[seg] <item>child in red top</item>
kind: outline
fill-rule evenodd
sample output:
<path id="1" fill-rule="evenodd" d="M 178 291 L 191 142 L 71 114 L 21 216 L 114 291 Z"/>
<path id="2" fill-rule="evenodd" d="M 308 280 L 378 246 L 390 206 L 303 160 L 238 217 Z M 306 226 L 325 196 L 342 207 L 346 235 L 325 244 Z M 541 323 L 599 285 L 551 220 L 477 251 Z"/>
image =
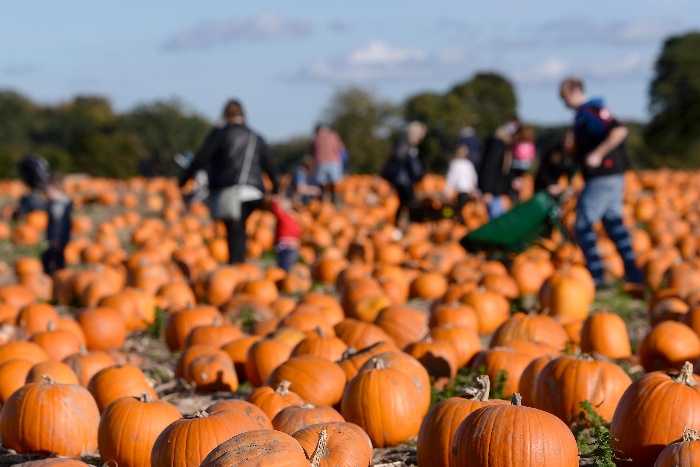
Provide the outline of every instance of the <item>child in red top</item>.
<path id="1" fill-rule="evenodd" d="M 288 200 L 274 196 L 271 201 L 271 209 L 277 220 L 277 224 L 275 240 L 275 248 L 277 255 L 277 262 L 278 266 L 288 272 L 297 260 L 301 234 L 300 228 L 293 216 L 289 212 L 291 204 Z"/>

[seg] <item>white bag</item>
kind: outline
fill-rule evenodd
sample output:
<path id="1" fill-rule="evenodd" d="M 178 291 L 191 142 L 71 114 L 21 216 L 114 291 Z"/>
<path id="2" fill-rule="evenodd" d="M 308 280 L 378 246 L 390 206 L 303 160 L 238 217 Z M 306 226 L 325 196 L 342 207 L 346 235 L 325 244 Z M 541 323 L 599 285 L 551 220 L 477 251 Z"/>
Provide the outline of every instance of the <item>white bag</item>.
<path id="1" fill-rule="evenodd" d="M 210 197 L 210 210 L 212 218 L 219 220 L 229 220 L 238 221 L 241 217 L 241 207 L 244 200 L 242 194 L 245 184 L 247 181 L 257 140 L 257 137 L 251 132 L 249 137 L 242 169 L 237 184 L 220 189 L 213 192 Z"/>

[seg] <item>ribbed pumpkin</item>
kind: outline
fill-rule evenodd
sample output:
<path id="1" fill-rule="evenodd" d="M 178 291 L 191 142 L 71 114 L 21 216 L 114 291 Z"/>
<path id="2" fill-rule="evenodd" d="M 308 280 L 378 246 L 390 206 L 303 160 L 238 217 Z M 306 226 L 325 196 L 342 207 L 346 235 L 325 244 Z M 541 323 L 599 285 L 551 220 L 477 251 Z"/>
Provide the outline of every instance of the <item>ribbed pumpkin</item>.
<path id="1" fill-rule="evenodd" d="M 698 464 L 698 460 L 700 460 L 700 431 L 695 430 L 691 430 L 686 427 L 681 438 L 668 445 L 660 454 L 655 464 L 655 467 L 690 467 Z"/>
<path id="2" fill-rule="evenodd" d="M 349 347 L 347 351 L 343 354 L 342 358 L 337 362 L 346 374 L 348 381 L 352 379 L 358 372 L 363 365 L 373 357 L 385 352 L 399 350 L 393 343 L 383 342 L 379 342 L 364 348 L 358 351 L 353 347 Z"/>
<path id="3" fill-rule="evenodd" d="M 120 349 L 124 344 L 126 337 L 126 322 L 120 313 L 113 309 L 105 307 L 86 309 L 78 315 L 77 320 L 80 325 L 83 329 L 87 340 L 86 344 L 87 350 L 107 350 Z"/>
<path id="4" fill-rule="evenodd" d="M 357 349 L 362 349 L 380 342 L 387 342 L 396 345 L 394 339 L 381 328 L 379 326 L 350 318 L 347 318 L 334 326 L 335 334 L 340 338 L 350 347 Z"/>
<path id="5" fill-rule="evenodd" d="M 245 369 L 248 353 L 253 344 L 254 344 L 262 339 L 262 337 L 253 335 L 249 336 L 246 336 L 228 343 L 220 349 L 228 354 L 234 366 L 239 382 L 242 382 L 247 380 Z"/>
<path id="6" fill-rule="evenodd" d="M 290 389 L 296 393 L 306 401 L 318 405 L 333 406 L 341 400 L 347 381 L 346 374 L 337 363 L 315 355 L 301 355 L 292 358 L 281 364 L 273 371 L 265 382 L 265 385 L 275 387 L 282 381 L 291 381 Z"/>
<path id="7" fill-rule="evenodd" d="M 481 351 L 482 345 L 481 341 L 475 329 L 464 327 L 458 327 L 447 324 L 430 329 L 430 337 L 434 340 L 440 340 L 448 342 L 453 346 L 457 360 L 457 367 L 460 368 L 468 364 L 477 353 Z"/>
<path id="8" fill-rule="evenodd" d="M 331 407 L 323 406 L 316 406 L 310 403 L 304 403 L 306 404 L 290 406 L 283 409 L 272 419 L 273 429 L 292 435 L 297 431 L 312 425 L 321 423 L 340 422 L 345 421 L 341 414 Z"/>
<path id="9" fill-rule="evenodd" d="M 397 370 L 384 368 L 382 359 L 374 359 L 374 368 L 363 371 L 350 381 L 345 390 L 341 403 L 341 413 L 347 421 L 358 425 L 367 432 L 374 446 L 381 447 L 395 446 L 417 435 L 422 421 L 422 414 L 414 408 L 414 402 L 417 398 L 417 390 L 409 377 Z"/>
<path id="10" fill-rule="evenodd" d="M 478 330 L 479 334 L 485 335 L 493 333 L 496 329 L 508 319 L 510 311 L 509 303 L 507 299 L 498 293 L 483 288 L 479 288 L 469 293 L 460 300 L 474 309 L 478 317 Z"/>
<path id="11" fill-rule="evenodd" d="M 97 447 L 97 432 L 100 415 L 94 400 L 88 391 L 81 386 L 58 384 L 47 378 L 43 382 L 27 384 L 15 392 L 4 404 L 0 413 L 0 433 L 4 447 L 13 449 L 19 453 L 53 452 L 61 456 L 76 457 L 93 453 Z"/>
<path id="12" fill-rule="evenodd" d="M 297 440 L 304 450 L 308 459 L 312 462 L 311 466 L 322 467 L 366 467 L 371 465 L 373 453 L 371 442 L 364 431 L 357 425 L 345 422 L 335 422 L 331 423 L 323 423 L 309 426 L 294 433 L 293 438 Z"/>
<path id="13" fill-rule="evenodd" d="M 481 388 L 465 388 L 460 396 L 444 399 L 432 407 L 422 422 L 417 441 L 417 456 L 419 465 L 429 465 L 435 467 L 449 467 L 452 444 L 456 432 L 463 420 L 474 411 L 487 405 L 498 404 L 509 404 L 504 400 L 489 400 L 490 383 L 488 375 L 482 375 L 476 378 Z"/>
<path id="14" fill-rule="evenodd" d="M 47 376 L 56 383 L 65 384 L 79 385 L 79 381 L 72 368 L 64 363 L 56 361 L 46 361 L 35 364 L 27 375 L 26 383 L 34 383 L 41 382 L 43 377 Z"/>
<path id="15" fill-rule="evenodd" d="M 537 378 L 542 370 L 549 362 L 555 358 L 554 356 L 547 355 L 539 357 L 530 362 L 521 375 L 518 387 L 522 398 L 522 403 L 530 407 L 538 407 L 536 399 L 537 394 L 536 387 Z"/>
<path id="16" fill-rule="evenodd" d="M 0 364 L 6 361 L 20 357 L 27 360 L 37 363 L 48 360 L 48 357 L 44 350 L 38 345 L 34 343 L 25 341 L 12 341 L 0 346 Z"/>
<path id="17" fill-rule="evenodd" d="M 243 333 L 237 326 L 229 324 L 222 324 L 219 318 L 215 318 L 211 325 L 204 325 L 194 328 L 188 335 L 185 343 L 185 347 L 198 344 L 209 345 L 213 347 L 219 348 L 231 342 L 244 337 Z"/>
<path id="18" fill-rule="evenodd" d="M 417 310 L 405 307 L 392 306 L 384 309 L 378 314 L 374 323 L 385 331 L 395 342 L 398 347 L 404 349 L 407 345 L 420 340 L 428 333 L 427 318 L 423 313 Z"/>
<path id="19" fill-rule="evenodd" d="M 98 430 L 98 445 L 102 461 L 106 463 L 114 463 L 120 466 L 129 467 L 150 467 L 151 452 L 156 439 L 167 426 L 181 418 L 180 412 L 170 403 L 162 401 L 154 401 L 146 391 L 140 398 L 128 397 L 117 399 L 106 408 L 101 417 Z"/>
<path id="20" fill-rule="evenodd" d="M 555 415 L 567 424 L 581 411 L 580 402 L 588 400 L 604 420 L 611 420 L 622 395 L 632 382 L 629 376 L 618 366 L 613 363 L 602 361 L 597 361 L 589 357 L 578 358 L 571 356 L 561 356 L 548 363 L 541 371 L 537 378 L 535 388 L 537 407 Z"/>
<path id="21" fill-rule="evenodd" d="M 310 354 L 320 356 L 331 361 L 336 361 L 341 359 L 348 347 L 341 339 L 335 336 L 326 336 L 324 332 L 319 328 L 316 335 L 307 337 L 296 345 L 291 355 L 293 356 Z"/>
<path id="22" fill-rule="evenodd" d="M 189 382 L 195 386 L 197 390 L 213 392 L 216 391 L 226 391 L 235 392 L 238 388 L 238 379 L 233 364 L 228 355 L 224 352 L 219 350 L 214 353 L 201 355 L 191 361 L 187 368 L 186 373 Z"/>
<path id="23" fill-rule="evenodd" d="M 610 433 L 619 441 L 612 443 L 623 452 L 618 457 L 632 458 L 632 465 L 643 467 L 651 467 L 665 446 L 676 440 L 685 427 L 695 425 L 700 418 L 700 378 L 693 374 L 693 365 L 687 361 L 680 372 L 672 373 L 657 371 L 648 373 L 632 383 L 622 396 L 611 422 Z"/>
<path id="24" fill-rule="evenodd" d="M 200 305 L 192 308 L 182 309 L 169 314 L 166 321 L 164 333 L 166 344 L 171 351 L 181 350 L 185 345 L 187 337 L 192 330 L 199 326 L 211 325 L 215 322 L 223 322 L 223 317 L 217 308 L 210 306 Z"/>
<path id="25" fill-rule="evenodd" d="M 575 467 L 579 466 L 578 449 L 575 438 L 567 426 L 553 415 L 537 409 L 521 406 L 519 394 L 515 394 L 511 405 L 494 405 L 483 407 L 471 413 L 460 425 L 454 437 L 450 467 L 463 467 L 476 465 L 485 466 L 490 465 L 502 467 Z"/>
<path id="26" fill-rule="evenodd" d="M 277 384 L 275 388 L 269 386 L 265 386 L 255 389 L 248 398 L 248 402 L 254 404 L 266 413 L 270 420 L 274 418 L 280 410 L 286 407 L 303 404 L 304 400 L 297 394 L 289 390 L 291 382 L 284 380 Z"/>
<path id="27" fill-rule="evenodd" d="M 209 413 L 205 411 L 199 412 L 192 418 L 180 419 L 167 426 L 156 439 L 151 455 L 151 466 L 156 467 L 187 467 L 201 464 L 207 455 L 219 445 L 241 433 L 250 432 L 249 430 L 257 430 L 257 422 L 247 417 L 241 417 L 229 410 L 222 409 Z"/>
<path id="28" fill-rule="evenodd" d="M 419 361 L 426 369 L 431 376 L 435 378 L 435 383 L 436 387 L 442 387 L 454 378 L 458 369 L 458 358 L 453 344 L 447 341 L 441 340 L 434 340 L 429 335 L 426 338 L 408 345 L 404 351 Z"/>
<path id="29" fill-rule="evenodd" d="M 217 446 L 206 457 L 201 463 L 187 465 L 200 465 L 200 467 L 251 466 L 298 467 L 309 467 L 310 463 L 307 459 L 304 451 L 299 443 L 289 435 L 275 430 L 254 430 L 242 433 L 231 438 Z M 186 465 L 180 463 L 171 465 Z M 154 467 L 158 466 L 154 463 Z"/>

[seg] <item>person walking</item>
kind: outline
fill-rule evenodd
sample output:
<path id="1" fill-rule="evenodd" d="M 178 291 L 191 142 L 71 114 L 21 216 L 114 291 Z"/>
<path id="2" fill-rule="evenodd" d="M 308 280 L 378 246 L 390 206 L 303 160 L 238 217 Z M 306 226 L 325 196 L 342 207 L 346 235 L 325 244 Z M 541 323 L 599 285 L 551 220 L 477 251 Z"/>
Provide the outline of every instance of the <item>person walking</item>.
<path id="1" fill-rule="evenodd" d="M 272 154 L 263 138 L 254 132 L 247 126 L 242 104 L 236 100 L 230 100 L 224 107 L 223 117 L 225 122 L 223 126 L 212 130 L 195 156 L 193 161 L 182 174 L 179 181 L 181 188 L 201 168 L 206 168 L 209 180 L 210 198 L 210 206 L 213 218 L 223 221 L 226 227 L 230 264 L 244 263 L 247 251 L 246 244 L 247 239 L 245 225 L 247 219 L 253 211 L 260 207 L 265 191 L 263 180 L 263 172 L 268 175 L 272 183 L 272 194 L 278 193 L 278 177 Z"/>
<path id="2" fill-rule="evenodd" d="M 318 124 L 315 129 L 315 134 L 311 144 L 310 152 L 314 159 L 316 170 L 316 182 L 321 186 L 322 192 L 322 200 L 329 193 L 331 202 L 335 203 L 336 199 L 335 194 L 335 186 L 343 175 L 343 154 L 345 150 L 344 144 L 338 134 L 325 124 Z"/>
<path id="3" fill-rule="evenodd" d="M 413 185 L 423 177 L 424 171 L 422 163 L 419 157 L 418 146 L 425 137 L 427 130 L 423 123 L 416 121 L 412 121 L 407 126 L 405 130 L 399 137 L 395 143 L 390 157 L 381 173 L 382 177 L 386 179 L 396 191 L 399 199 L 399 206 L 396 213 L 395 225 L 398 225 L 404 210 L 408 210 L 409 223 L 413 220 L 411 211 L 414 207 L 415 197 Z"/>
<path id="4" fill-rule="evenodd" d="M 624 262 L 625 274 L 628 281 L 634 284 L 642 284 L 644 279 L 642 271 L 636 264 L 636 256 L 633 250 L 629 234 L 622 220 L 624 181 L 624 174 L 627 164 L 624 143 L 629 131 L 605 106 L 603 99 L 588 99 L 585 93 L 583 81 L 577 77 L 567 77 L 560 85 L 560 96 L 566 106 L 575 111 L 574 125 L 575 161 L 580 167 L 586 184 L 578 199 L 575 232 L 577 240 L 584 253 L 586 264 L 598 289 L 608 288 L 604 275 L 604 267 L 599 255 L 596 244 L 597 236 L 593 229 L 595 223 L 601 219 L 606 232 L 615 245 Z"/>

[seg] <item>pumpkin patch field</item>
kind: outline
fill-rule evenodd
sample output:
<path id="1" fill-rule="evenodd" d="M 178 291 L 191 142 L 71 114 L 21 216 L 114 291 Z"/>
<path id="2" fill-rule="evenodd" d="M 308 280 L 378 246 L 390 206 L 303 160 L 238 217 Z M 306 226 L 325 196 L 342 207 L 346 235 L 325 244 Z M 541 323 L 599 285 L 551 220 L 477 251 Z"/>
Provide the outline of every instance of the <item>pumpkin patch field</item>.
<path id="1" fill-rule="evenodd" d="M 488 256 L 463 250 L 460 239 L 489 220 L 482 201 L 469 202 L 455 217 L 434 216 L 397 231 L 392 223 L 400 201 L 383 179 L 369 175 L 348 176 L 337 186 L 338 204 L 316 201 L 294 208 L 302 233 L 299 260 L 288 273 L 275 265 L 275 216 L 267 209 L 256 210 L 248 220 L 248 261 L 230 266 L 224 226 L 211 220 L 204 203 L 185 204 L 176 180 L 164 178 L 117 180 L 67 176 L 63 187 L 74 202 L 71 239 L 65 251 L 67 267 L 48 277 L 40 264 L 48 215 L 38 210 L 17 221 L 11 215 L 25 189 L 19 181 L 0 181 L 0 465 L 237 466 L 465 466 L 700 465 L 700 376 L 700 173 L 663 170 L 626 173 L 624 219 L 645 278 L 644 289 L 623 284 L 623 261 L 600 227 L 598 249 L 614 288 L 597 292 L 578 247 L 557 229 L 519 253 Z M 439 213 L 444 177 L 427 175 L 415 188 L 422 203 Z M 570 233 L 575 217 L 575 195 L 561 205 L 561 223 Z M 532 195 L 531 182 L 521 192 L 524 199 Z"/>

